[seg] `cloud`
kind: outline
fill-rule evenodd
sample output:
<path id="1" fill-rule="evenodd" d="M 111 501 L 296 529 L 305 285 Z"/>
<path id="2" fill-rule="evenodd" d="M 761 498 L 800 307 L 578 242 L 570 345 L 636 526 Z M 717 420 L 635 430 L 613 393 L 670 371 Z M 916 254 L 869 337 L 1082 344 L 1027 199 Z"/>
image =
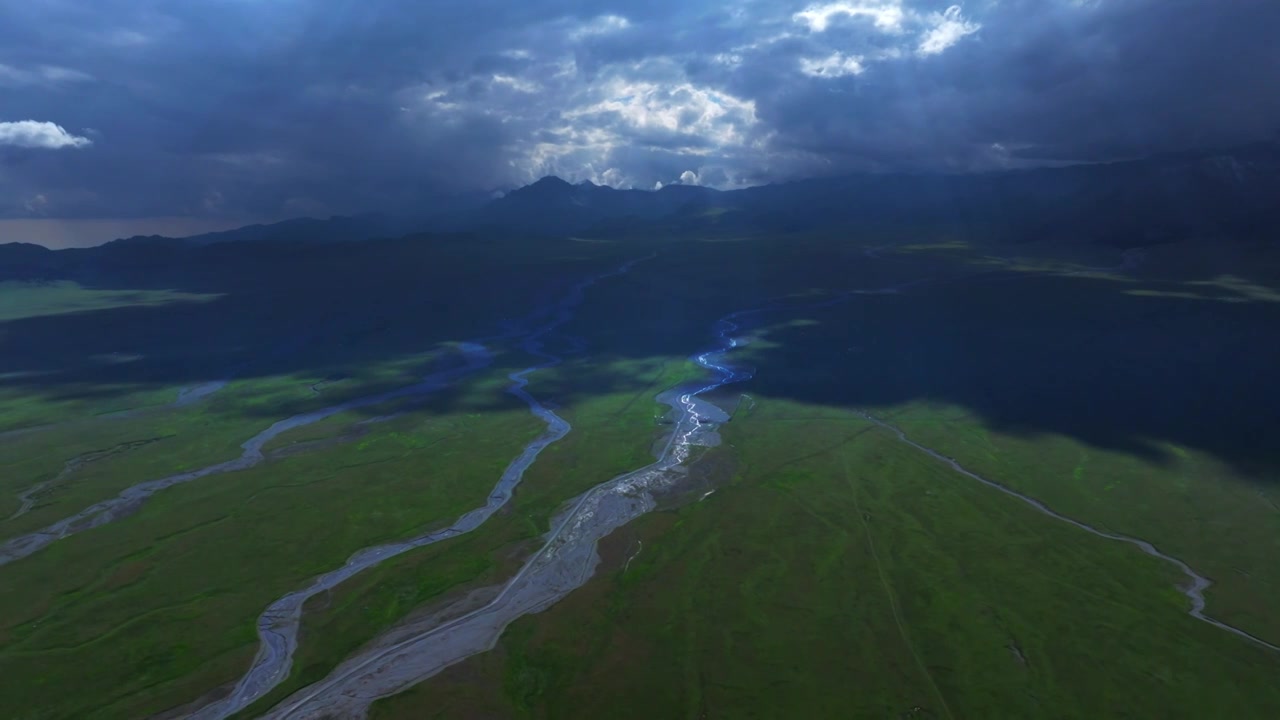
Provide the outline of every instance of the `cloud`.
<path id="1" fill-rule="evenodd" d="M 569 37 L 574 40 L 615 33 L 629 28 L 631 23 L 625 16 L 608 14 L 599 16 L 585 23 L 580 24 L 569 33 Z"/>
<path id="2" fill-rule="evenodd" d="M 93 80 L 92 75 L 73 69 L 51 65 L 42 65 L 32 68 L 26 69 L 6 64 L 0 62 L 0 87 L 45 86 L 53 86 L 78 82 L 85 82 Z"/>
<path id="3" fill-rule="evenodd" d="M 917 51 L 921 55 L 936 55 L 950 48 L 966 36 L 977 32 L 982 26 L 978 23 L 966 21 L 962 16 L 960 7 L 953 5 L 948 8 L 942 13 L 930 13 L 929 20 L 932 26 L 921 38 Z"/>
<path id="4" fill-rule="evenodd" d="M 25 200 L 23 204 L 24 209 L 34 215 L 41 215 L 45 213 L 50 204 L 49 199 L 43 194 L 38 194 Z"/>
<path id="5" fill-rule="evenodd" d="M 837 51 L 826 57 L 818 59 L 802 58 L 800 62 L 800 70 L 803 74 L 813 77 L 839 77 L 847 75 L 858 75 L 865 71 L 862 56 L 846 56 Z"/>
<path id="6" fill-rule="evenodd" d="M 593 125 L 621 132 L 616 134 L 632 137 L 649 138 L 656 142 L 681 142 L 693 154 L 708 146 L 721 147 L 744 144 L 750 130 L 757 122 L 754 103 L 687 82 L 656 82 L 629 78 L 623 75 L 602 84 L 598 93 L 605 96 L 600 101 L 564 112 L 562 117 L 578 125 Z"/>
<path id="7" fill-rule="evenodd" d="M 88 138 L 70 134 L 63 127 L 51 122 L 42 122 L 31 120 L 13 122 L 0 122 L 0 146 L 12 146 L 22 148 L 52 149 L 88 147 L 93 142 Z"/>
<path id="8" fill-rule="evenodd" d="M 839 2 L 812 5 L 792 16 L 794 20 L 805 25 L 812 32 L 819 33 L 824 32 L 841 18 L 864 19 L 870 20 L 876 28 L 886 32 L 899 32 L 907 16 L 900 0 L 887 0 L 882 2 Z"/>

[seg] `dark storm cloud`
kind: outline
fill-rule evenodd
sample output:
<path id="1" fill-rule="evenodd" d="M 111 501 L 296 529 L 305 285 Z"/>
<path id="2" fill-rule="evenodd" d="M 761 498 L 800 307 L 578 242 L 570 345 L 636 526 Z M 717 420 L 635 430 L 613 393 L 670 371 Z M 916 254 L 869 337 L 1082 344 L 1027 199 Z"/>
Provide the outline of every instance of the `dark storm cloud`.
<path id="1" fill-rule="evenodd" d="M 900 0 L 706 3 L 561 0 L 440 2 L 401 0 L 45 0 L 39 3 L 0 0 L 0 217 L 280 216 L 375 209 L 406 210 L 441 189 L 484 190 L 526 182 L 546 173 L 642 188 L 674 181 L 687 171 L 706 184 L 733 186 L 816 173 L 910 167 L 963 169 L 1055 160 L 1093 160 L 1270 137 L 1279 129 L 1280 3 L 1267 0 L 996 0 L 962 4 Z"/>
<path id="2" fill-rule="evenodd" d="M 1005 2 L 980 16 L 982 28 L 971 42 L 959 42 L 941 57 L 883 64 L 834 88 L 820 83 L 789 87 L 777 86 L 760 107 L 787 146 L 827 155 L 838 153 L 884 165 L 902 164 L 963 166 L 1008 156 L 1037 159 L 1099 160 L 1181 148 L 1232 144 L 1272 136 L 1280 129 L 1280 96 L 1267 90 L 1280 75 L 1280 44 L 1273 42 L 1280 25 L 1280 4 L 1265 2 L 1212 3 L 1194 1 L 1063 3 L 1050 12 L 1048 2 Z"/>

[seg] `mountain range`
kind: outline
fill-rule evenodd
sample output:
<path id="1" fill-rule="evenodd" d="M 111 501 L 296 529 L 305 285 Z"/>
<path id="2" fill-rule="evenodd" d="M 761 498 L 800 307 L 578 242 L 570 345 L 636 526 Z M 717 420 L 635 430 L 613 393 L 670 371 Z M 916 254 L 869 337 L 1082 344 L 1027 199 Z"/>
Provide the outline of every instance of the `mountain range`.
<path id="1" fill-rule="evenodd" d="M 179 248 L 239 243 L 326 243 L 396 237 L 419 233 L 463 235 L 497 232 L 536 235 L 607 235 L 613 237 L 678 232 L 737 235 L 743 234 L 857 230 L 880 227 L 942 227 L 1008 242 L 1040 241 L 1093 242 L 1128 248 L 1194 237 L 1257 237 L 1280 222 L 1280 143 L 1263 143 L 1222 151 L 1186 152 L 1117 162 L 963 175 L 921 174 L 875 174 L 811 179 L 726 191 L 691 185 L 668 185 L 653 191 L 621 189 L 548 177 L 481 204 L 468 203 L 451 210 L 412 219 L 373 214 L 322 219 L 300 218 L 177 239 L 155 236 L 123 238 L 95 248 L 57 251 L 23 243 L 0 244 L 0 279 L 46 277 L 74 259 L 85 260 L 111 254 L 122 260 L 146 252 L 150 263 Z"/>

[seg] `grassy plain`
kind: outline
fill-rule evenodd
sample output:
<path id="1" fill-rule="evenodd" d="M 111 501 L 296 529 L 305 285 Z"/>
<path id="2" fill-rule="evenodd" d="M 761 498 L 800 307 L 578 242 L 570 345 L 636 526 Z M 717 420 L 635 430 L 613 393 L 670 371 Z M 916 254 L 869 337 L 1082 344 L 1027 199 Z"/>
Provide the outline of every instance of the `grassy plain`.
<path id="1" fill-rule="evenodd" d="M 0 322 L 23 318 L 112 308 L 160 305 L 176 302 L 205 302 L 215 299 L 214 295 L 165 290 L 110 290 L 86 288 L 72 281 L 59 281 L 40 283 L 6 281 L 0 283 Z"/>
<path id="2" fill-rule="evenodd" d="M 210 688 L 235 677 L 257 649 L 253 620 L 270 601 L 340 563 L 358 548 L 415 534 L 481 503 L 505 465 L 542 427 L 519 403 L 499 399 L 478 413 L 451 406 L 431 407 L 376 425 L 358 440 L 275 460 L 246 471 L 210 477 L 158 495 L 130 518 L 60 541 L 38 554 L 4 568 L 6 580 L 0 592 L 1 694 L 19 707 L 39 709 L 38 717 L 139 717 L 190 701 Z"/>
<path id="3" fill-rule="evenodd" d="M 531 360 L 513 353 L 469 380 L 418 403 L 401 401 L 343 414 L 278 439 L 266 448 L 272 459 L 251 470 L 206 478 L 161 493 L 127 519 L 62 540 L 31 557 L 0 568 L 0 663 L 5 675 L 0 694 L 13 717 L 138 717 L 190 701 L 242 672 L 256 648 L 254 620 L 267 603 L 368 545 L 415 534 L 480 504 L 509 460 L 543 428 L 522 403 L 502 392 L 511 365 Z M 141 290 L 135 305 L 112 304 L 121 293 L 74 287 L 4 288 L 23 295 L 12 304 L 30 311 L 0 324 L 3 340 L 15 350 L 2 363 L 12 371 L 49 361 L 49 371 L 35 379 L 28 371 L 5 374 L 5 391 L 20 395 L 35 410 L 14 423 L 44 417 L 58 424 L 7 434 L 0 443 L 5 518 L 18 508 L 18 492 L 56 478 L 29 513 L 0 524 L 0 538 L 28 532 L 136 483 L 236 457 L 241 442 L 281 418 L 407 384 L 451 361 L 446 341 L 497 333 L 503 321 L 539 321 L 526 315 L 602 264 L 587 253 L 530 259 L 517 252 L 494 264 L 488 250 L 428 249 L 437 262 L 418 270 L 452 279 L 424 289 L 363 276 L 351 277 L 342 313 L 300 334 L 298 305 L 324 314 L 335 298 L 327 277 L 352 267 L 321 265 L 313 275 L 276 264 L 276 285 L 261 285 L 237 275 L 264 271 L 237 261 L 184 279 L 177 269 L 175 285 L 227 289 L 195 311 L 189 303 L 162 305 Z M 138 397 L 149 394 L 171 402 L 179 386 L 225 373 L 227 346 L 246 355 L 231 386 L 190 407 L 139 409 Z M 76 335 L 65 330 L 111 326 L 117 335 L 110 344 L 154 351 L 132 353 L 145 368 L 125 371 L 84 361 L 106 343 L 103 331 Z M 87 398 L 136 413 L 94 418 L 80 406 L 60 406 L 62 397 Z M 450 310 L 449 298 L 462 278 L 478 296 L 465 318 Z M 185 327 L 202 325 L 209 332 L 190 347 L 182 344 Z M 45 305 L 30 300 L 34 292 L 80 293 Z M 389 413 L 403 413 L 352 434 L 356 422 Z M 394 252 L 421 253 L 423 242 L 390 243 Z"/>
<path id="4" fill-rule="evenodd" d="M 735 390 L 754 397 L 723 431 L 727 443 L 702 461 L 735 476 L 703 501 L 651 514 L 607 539 L 599 576 L 556 607 L 513 624 L 496 649 L 375 707 L 376 717 L 1277 717 L 1277 657 L 1187 616 L 1177 570 L 1126 545 L 1095 538 L 963 477 L 858 419 L 855 408 L 889 418 L 922 443 L 1085 522 L 1148 539 L 1214 578 L 1208 613 L 1276 642 L 1280 514 L 1276 449 L 1279 341 L 1265 332 L 1280 322 L 1278 262 L 1259 248 L 1244 262 L 1201 259 L 1195 246 L 1150 248 L 1138 269 L 1120 274 L 1117 251 L 987 246 L 939 232 L 880 236 L 741 237 L 385 248 L 377 266 L 342 265 L 349 295 L 332 300 L 333 271 L 306 256 L 273 305 L 255 289 L 261 278 L 198 277 L 173 286 L 219 299 L 33 316 L 4 325 L 20 337 L 57 338 L 66 327 L 128 311 L 131 324 L 163 316 L 165 331 L 263 306 L 253 328 L 216 326 L 208 361 L 191 372 L 176 356 L 151 360 L 155 378 L 101 371 L 62 362 L 46 383 L 11 378 L 3 389 L 63 419 L 80 411 L 56 404 L 86 386 L 113 404 L 166 395 L 237 360 L 251 364 L 233 385 L 193 407 L 92 420 L 0 438 L 0 515 L 17 508 L 16 493 L 89 456 L 28 514 L 0 526 L 0 538 L 31 530 L 138 481 L 236 456 L 244 439 L 285 416 L 412 381 L 437 362 L 443 343 L 489 333 L 589 273 L 656 252 L 629 274 L 596 285 L 563 333 L 585 339 L 587 352 L 531 377 L 530 393 L 553 404 L 576 429 L 541 455 L 508 508 L 471 534 L 404 555 L 360 575 L 308 605 L 293 677 L 245 717 L 322 674 L 386 628 L 461 592 L 509 577 L 565 500 L 621 472 L 646 464 L 661 429 L 654 394 L 690 376 L 689 354 L 712 345 L 711 324 L 726 313 L 778 302 L 787 309 L 752 317 L 760 338 L 732 356 L 758 373 Z M 366 545 L 408 535 L 479 505 L 504 467 L 543 426 L 501 390 L 505 373 L 532 360 L 512 351 L 484 372 L 414 408 L 397 405 L 343 414 L 278 438 L 265 465 L 161 492 L 131 518 L 67 539 L 0 571 L 0 694 L 27 718 L 132 718 L 187 703 L 239 676 L 257 648 L 252 622 L 266 604 Z M 802 309 L 804 301 L 916 282 L 895 294 L 859 294 L 826 309 Z M 56 342 L 3 365 L 21 373 L 56 355 Z M 362 419 L 403 409 L 405 414 L 352 431 Z M 91 340 L 80 351 L 88 358 L 107 345 Z M 469 315 L 451 312 L 465 292 Z"/>
<path id="5" fill-rule="evenodd" d="M 1210 615 L 1272 641 L 1280 637 L 1280 616 L 1275 611 L 1274 599 L 1280 590 L 1280 569 L 1274 561 L 1280 551 L 1280 495 L 1274 482 L 1243 476 L 1214 456 L 1170 443 L 1163 448 L 1168 453 L 1157 462 L 1110 449 L 1094 447 L 1063 435 L 1022 435 L 992 430 L 959 408 L 908 406 L 884 415 L 918 442 L 956 458 L 972 470 L 1039 499 L 1070 517 L 1088 518 L 1097 528 L 1150 540 L 1163 551 L 1183 559 L 1215 583 L 1206 593 Z"/>
<path id="6" fill-rule="evenodd" d="M 599 576 L 556 607 L 513 624 L 494 652 L 472 658 L 418 688 L 375 704 L 374 718 L 529 717 L 830 717 L 955 718 L 1272 716 L 1280 710 L 1279 657 L 1188 617 L 1173 568 L 1122 544 L 1090 536 L 977 484 L 848 414 L 768 398 L 724 428 L 739 464 L 738 480 L 702 501 L 648 516 L 609 540 Z"/>
<path id="7" fill-rule="evenodd" d="M 447 346 L 434 353 L 359 369 L 343 375 L 343 380 L 317 386 L 324 378 L 304 374 L 256 377 L 230 383 L 225 389 L 190 407 L 145 409 L 125 417 L 80 419 L 15 435 L 0 444 L 0 468 L 7 470 L 0 480 L 0 517 L 8 517 L 19 508 L 18 493 L 38 483 L 54 480 L 38 494 L 36 505 L 23 516 L 0 522 L 0 538 L 29 533 L 142 481 L 161 478 L 239 457 L 242 443 L 282 418 L 412 384 L 435 368 L 458 362 Z M 369 414 L 365 412 L 350 412 L 282 435 L 263 448 L 268 451 L 302 439 L 325 437 Z M 454 401 L 466 401 L 456 391 L 448 395 Z M 473 398 L 470 402 L 479 409 L 486 404 Z M 475 390 L 493 396 L 490 386 Z"/>
<path id="8" fill-rule="evenodd" d="M 510 505 L 471 534 L 406 553 L 350 580 L 323 597 L 314 598 L 305 609 L 300 645 L 291 679 L 242 714 L 250 718 L 306 684 L 318 680 L 353 651 L 412 612 L 452 591 L 495 583 L 514 572 L 521 557 L 536 547 L 536 539 L 548 531 L 551 516 L 570 498 L 621 473 L 652 462 L 652 446 L 664 429 L 656 421 L 666 408 L 654 403 L 654 394 L 691 376 L 693 367 L 681 357 L 658 362 L 601 364 L 585 359 L 531 376 L 529 391 L 542 400 L 562 405 L 555 410 L 575 427 L 567 437 L 546 449 L 526 474 Z M 593 373 L 606 373 L 629 379 L 614 389 L 584 399 L 567 401 L 556 391 L 571 379 Z"/>
<path id="9" fill-rule="evenodd" d="M 979 485 L 842 412 L 865 407 L 898 423 L 917 440 L 1087 523 L 1151 540 L 1214 578 L 1209 613 L 1275 642 L 1280 636 L 1274 556 L 1280 545 L 1277 461 L 1266 438 L 1275 427 L 1274 341 L 1258 342 L 1260 329 L 1280 319 L 1262 288 L 1275 286 L 1266 264 L 1228 267 L 1233 283 L 1206 280 L 1179 254 L 1195 248 L 1155 248 L 1151 268 L 1121 276 L 1094 257 L 993 257 L 986 249 L 947 243 L 878 252 L 895 270 L 854 270 L 862 284 L 918 274 L 932 282 L 901 294 L 863 296 L 827 309 L 761 316 L 766 335 L 737 354 L 760 374 L 744 387 L 762 408 L 724 431 L 742 471 L 738 481 L 699 504 L 644 519 L 610 539 L 613 567 L 555 608 L 513 624 L 497 648 L 376 707 L 375 717 L 1134 717 L 1274 716 L 1280 705 L 1273 681 L 1280 657 L 1190 617 L 1177 570 L 1128 546 L 1088 535 Z"/>

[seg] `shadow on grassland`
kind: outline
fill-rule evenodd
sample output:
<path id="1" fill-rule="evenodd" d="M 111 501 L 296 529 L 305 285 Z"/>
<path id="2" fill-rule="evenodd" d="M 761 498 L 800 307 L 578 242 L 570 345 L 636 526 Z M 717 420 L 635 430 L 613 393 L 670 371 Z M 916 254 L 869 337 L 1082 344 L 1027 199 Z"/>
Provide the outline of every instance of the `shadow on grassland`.
<path id="1" fill-rule="evenodd" d="M 1280 337 L 1268 328 L 1280 327 L 1280 303 L 1183 297 L 1176 283 L 1005 273 L 972 282 L 959 281 L 917 288 L 899 295 L 862 296 L 839 308 L 799 315 L 811 322 L 788 322 L 780 316 L 768 334 L 768 347 L 753 355 L 760 368 L 752 389 L 760 394 L 849 407 L 886 406 L 918 399 L 965 407 L 992 428 L 1011 433 L 1055 433 L 1159 461 L 1166 457 L 1162 441 L 1204 450 L 1258 479 L 1280 480 L 1280 446 L 1272 440 L 1280 430 Z"/>
<path id="2" fill-rule="evenodd" d="M 68 254 L 51 274 L 52 279 L 73 280 L 90 289 L 134 290 L 163 288 L 217 296 L 205 301 L 103 308 L 19 318 L 0 323 L 0 387 L 43 399 L 92 398 L 219 379 L 233 375 L 241 379 L 290 374 L 312 377 L 341 377 L 378 363 L 410 362 L 445 343 L 501 333 L 511 322 L 529 325 L 571 284 L 606 267 L 614 260 L 560 244 L 537 256 L 494 243 L 465 244 L 451 240 L 408 238 L 400 240 L 324 245 L 274 243 L 178 248 L 169 243 L 98 250 L 94 256 Z"/>
<path id="3" fill-rule="evenodd" d="M 116 391 L 118 385 L 176 385 L 214 378 L 240 364 L 246 377 L 286 374 L 326 377 L 360 367 L 418 356 L 440 343 L 496 333 L 507 322 L 533 317 L 570 284 L 654 250 L 659 256 L 595 287 L 563 332 L 585 338 L 594 357 L 615 361 L 543 374 L 536 389 L 551 401 L 568 404 L 597 394 L 639 388 L 652 365 L 712 346 L 711 325 L 724 314 L 810 293 L 884 287 L 918 279 L 931 281 L 891 295 L 854 295 L 847 303 L 822 311 L 781 311 L 753 321 L 772 327 L 768 339 L 739 356 L 759 369 L 746 391 L 820 405 L 864 408 L 927 400 L 965 407 L 993 427 L 1010 432 L 1053 433 L 1159 460 L 1163 441 L 1207 451 L 1253 476 L 1277 478 L 1280 392 L 1280 303 L 1223 286 L 1057 272 L 981 270 L 928 254 L 869 258 L 848 241 L 752 237 L 739 242 L 668 242 L 580 243 L 565 239 L 443 240 L 413 239 L 318 246 L 279 244 L 214 246 L 185 251 L 136 249 L 73 271 L 88 287 L 163 288 L 220 295 L 210 302 L 119 308 L 14 320 L 0 325 L 6 350 L 0 358 L 0 384 L 39 396 Z M 93 359 L 112 352 L 140 359 L 106 365 Z M 252 409 L 278 418 L 281 407 Z"/>

